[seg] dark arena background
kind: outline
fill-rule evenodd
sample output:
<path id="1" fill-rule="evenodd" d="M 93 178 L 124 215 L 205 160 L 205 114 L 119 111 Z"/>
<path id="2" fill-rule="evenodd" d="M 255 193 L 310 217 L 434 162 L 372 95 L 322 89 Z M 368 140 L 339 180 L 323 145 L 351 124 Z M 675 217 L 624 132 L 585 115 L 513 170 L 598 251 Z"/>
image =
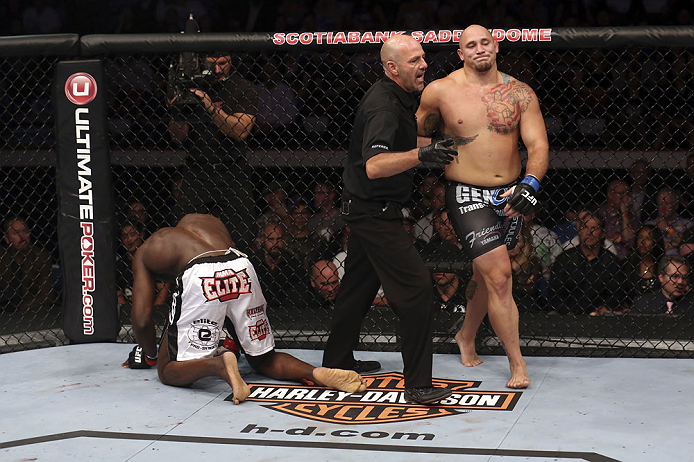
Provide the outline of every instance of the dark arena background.
<path id="1" fill-rule="evenodd" d="M 201 167 L 195 163 L 195 152 L 214 151 L 205 138 L 178 143 L 169 130 L 170 121 L 185 119 L 193 123 L 207 116 L 196 104 L 168 104 L 172 89 L 209 85 L 204 67 L 197 66 L 208 53 L 229 52 L 232 67 L 258 92 L 256 123 L 247 141 L 246 159 L 224 160 L 235 178 L 246 177 L 251 190 L 240 205 L 247 220 L 233 225 L 252 237 L 243 251 L 262 260 L 264 224 L 278 215 L 284 231 L 285 251 L 299 260 L 293 275 L 285 271 L 266 288 L 269 313 L 279 348 L 323 349 L 331 316 L 330 309 L 312 302 L 310 267 L 317 259 L 330 259 L 343 249 L 345 231 L 337 226 L 306 233 L 305 219 L 318 212 L 322 199 L 339 207 L 342 170 L 356 106 L 367 88 L 382 75 L 377 49 L 390 31 L 268 34 L 220 33 L 14 36 L 0 38 L 0 216 L 24 218 L 33 244 L 50 253 L 50 268 L 43 262 L 29 269 L 36 279 L 29 290 L 44 297 L 31 307 L 11 303 L 24 294 L 10 293 L 18 270 L 11 265 L 0 268 L 4 296 L 0 316 L 0 351 L 8 352 L 91 341 L 131 342 L 127 244 L 161 227 L 176 225 L 190 167 L 208 172 L 222 196 L 236 189 L 217 173 L 215 161 Z M 604 309 L 584 305 L 593 295 L 577 289 L 558 295 L 551 265 L 575 230 L 572 214 L 605 204 L 612 179 L 622 179 L 630 186 L 646 174 L 643 219 L 656 219 L 656 194 L 665 187 L 676 191 L 682 218 L 694 214 L 694 162 L 688 161 L 694 143 L 694 27 L 655 27 L 524 29 L 493 30 L 500 43 L 499 69 L 531 85 L 539 98 L 550 140 L 550 167 L 541 190 L 541 208 L 533 219 L 534 245 L 543 265 L 539 281 L 527 294 L 518 293 L 522 350 L 526 356 L 694 357 L 692 315 L 638 315 L 629 310 L 633 300 L 632 281 L 639 262 L 629 256 L 621 261 L 623 273 L 615 275 L 614 304 Z M 436 353 L 457 353 L 453 338 L 465 314 L 464 290 L 471 272 L 470 261 L 430 252 L 424 258 L 441 285 L 434 340 Z M 409 31 L 423 43 L 429 65 L 427 81 L 443 77 L 460 65 L 456 50 L 460 30 Z M 360 350 L 398 351 L 398 331 L 395 317 L 385 301 L 374 306 L 365 322 Z M 407 205 L 417 219 L 425 215 L 436 200 L 435 182 L 443 172 L 422 167 L 416 170 L 413 202 Z M 97 89 L 95 101 L 72 103 L 65 98 L 65 79 L 88 68 Z M 478 337 L 481 354 L 503 354 L 503 349 L 488 325 Z M 161 329 L 167 313 L 167 286 L 162 283 L 156 322 Z M 93 232 L 98 251 L 93 261 L 85 257 L 86 232 Z M 78 107 L 90 108 L 88 125 L 75 126 L 73 114 Z M 694 244 L 690 231 L 673 228 L 675 243 Z M 94 229 L 77 227 L 85 212 Z M 97 288 L 91 298 L 86 275 L 92 275 Z M 577 270 L 571 276 L 579 280 L 585 276 Z M 91 321 L 96 333 L 86 332 Z"/>
<path id="2" fill-rule="evenodd" d="M 385 297 L 377 297 L 365 321 L 356 358 L 381 361 L 381 372 L 363 375 L 367 389 L 350 394 L 307 383 L 275 381 L 254 371 L 243 356 L 238 369 L 252 391 L 245 403 L 232 406 L 229 384 L 213 376 L 186 387 L 163 386 L 155 369 L 135 370 L 120 367 L 133 347 L 130 258 L 146 237 L 161 227 L 175 226 L 186 208 L 220 215 L 240 249 L 250 256 L 261 282 L 277 348 L 315 365 L 320 364 L 333 312 L 320 296 L 338 285 L 313 276 L 312 265 L 323 260 L 343 261 L 350 234 L 335 218 L 342 196 L 342 171 L 357 105 L 365 92 L 383 73 L 377 52 L 391 30 L 276 33 L 177 32 L 150 34 L 93 34 L 107 19 L 97 14 L 72 17 L 83 34 L 0 36 L 0 216 L 3 220 L 0 281 L 0 460 L 84 460 L 141 462 L 190 459 L 354 461 L 360 459 L 414 462 L 432 458 L 455 461 L 687 461 L 694 452 L 694 406 L 689 398 L 694 358 L 694 308 L 681 301 L 672 314 L 634 309 L 638 295 L 675 281 L 693 297 L 691 277 L 659 279 L 648 261 L 669 253 L 690 260 L 694 251 L 694 26 L 522 29 L 501 28 L 491 31 L 500 44 L 499 69 L 531 86 L 541 103 L 550 143 L 550 166 L 539 193 L 540 207 L 524 229 L 525 246 L 515 255 L 514 294 L 520 313 L 520 340 L 531 383 L 525 390 L 507 389 L 509 366 L 503 348 L 486 320 L 479 332 L 477 349 L 484 363 L 474 368 L 463 367 L 454 336 L 464 320 L 471 263 L 446 243 L 452 231 L 440 214 L 443 170 L 416 168 L 412 202 L 406 205 L 403 226 L 410 227 L 430 271 L 437 302 L 434 336 L 433 384 L 452 389 L 451 397 L 431 407 L 405 402 L 398 322 Z M 228 144 L 198 99 L 181 97 L 189 88 L 216 92 L 205 57 L 228 57 L 237 104 L 256 118 L 244 144 Z M 597 236 L 614 262 L 609 271 L 578 268 L 568 258 L 577 242 L 577 220 L 587 212 L 606 217 L 604 235 Z M 447 75 L 461 64 L 456 52 L 460 30 L 407 30 L 422 43 L 428 64 L 427 83 Z M 158 280 L 155 319 L 160 336 L 171 304 L 171 283 Z M 633 236 L 613 226 L 614 212 L 631 210 Z M 494 10 L 501 2 L 469 2 L 468 9 Z M 228 7 L 275 4 L 269 2 L 217 2 Z M 101 2 L 64 2 L 99 12 Z M 587 240 L 601 220 L 590 220 L 581 230 Z M 644 232 L 652 221 L 660 231 Z M 19 12 L 18 0 L 7 3 Z"/>

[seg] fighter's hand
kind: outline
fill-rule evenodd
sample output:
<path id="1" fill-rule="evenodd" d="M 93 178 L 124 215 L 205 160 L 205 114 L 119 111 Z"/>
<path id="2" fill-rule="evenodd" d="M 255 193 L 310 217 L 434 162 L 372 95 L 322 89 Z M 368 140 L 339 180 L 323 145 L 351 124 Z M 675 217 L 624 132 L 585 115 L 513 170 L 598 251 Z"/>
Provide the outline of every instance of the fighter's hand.
<path id="1" fill-rule="evenodd" d="M 534 177 L 528 175 L 517 185 L 511 188 L 498 197 L 503 198 L 510 197 L 504 209 L 506 216 L 511 218 L 523 215 L 529 215 L 533 213 L 539 202 L 536 196 L 539 189 L 539 181 Z"/>
<path id="2" fill-rule="evenodd" d="M 418 155 L 418 159 L 422 162 L 429 162 L 441 165 L 448 165 L 458 154 L 457 150 L 453 148 L 454 144 L 454 140 L 451 138 L 436 141 L 426 146 L 419 148 Z"/>
<path id="3" fill-rule="evenodd" d="M 128 358 L 128 360 L 122 363 L 122 367 L 126 368 L 135 369 L 148 369 L 156 366 L 157 362 L 157 358 L 149 358 L 145 353 L 143 349 L 140 345 L 136 345 L 131 352 Z"/>

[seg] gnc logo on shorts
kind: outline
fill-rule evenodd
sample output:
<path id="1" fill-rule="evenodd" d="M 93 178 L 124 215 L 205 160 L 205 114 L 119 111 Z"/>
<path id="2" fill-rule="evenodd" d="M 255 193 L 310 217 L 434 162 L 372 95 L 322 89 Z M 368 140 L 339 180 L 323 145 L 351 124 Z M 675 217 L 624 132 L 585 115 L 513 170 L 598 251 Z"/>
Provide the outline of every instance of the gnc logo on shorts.
<path id="1" fill-rule="evenodd" d="M 88 73 L 75 73 L 68 78 L 65 85 L 65 93 L 69 101 L 78 105 L 85 105 L 93 101 L 97 94 L 97 84 L 95 79 Z"/>
<path id="2" fill-rule="evenodd" d="M 408 403 L 404 397 L 404 381 L 402 373 L 391 372 L 379 374 L 364 375 L 368 387 L 364 392 L 350 393 L 317 386 L 298 385 L 248 384 L 251 392 L 247 400 L 267 403 L 264 407 L 280 412 L 305 418 L 316 421 L 345 424 L 373 424 L 419 420 L 461 414 L 476 410 L 508 411 L 513 410 L 522 393 L 513 391 L 485 391 L 471 390 L 479 387 L 482 382 L 439 379 L 433 379 L 434 386 L 445 387 L 452 389 L 452 395 L 434 407 Z"/>

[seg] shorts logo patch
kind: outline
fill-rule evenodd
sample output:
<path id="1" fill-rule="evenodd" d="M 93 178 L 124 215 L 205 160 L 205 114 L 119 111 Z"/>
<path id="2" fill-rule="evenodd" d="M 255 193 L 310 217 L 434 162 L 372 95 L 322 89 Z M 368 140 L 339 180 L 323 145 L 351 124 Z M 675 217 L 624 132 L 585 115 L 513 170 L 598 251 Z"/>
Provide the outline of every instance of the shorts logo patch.
<path id="1" fill-rule="evenodd" d="M 505 203 L 509 198 L 499 198 L 499 196 L 509 189 L 507 188 L 487 189 L 464 185 L 457 185 L 455 194 L 456 202 L 460 204 L 474 203 L 490 205 L 494 207 L 498 207 Z"/>
<path id="2" fill-rule="evenodd" d="M 246 316 L 250 319 L 252 319 L 258 317 L 263 316 L 265 311 L 265 307 L 266 306 L 262 305 L 261 306 L 250 308 L 246 310 Z"/>
<path id="3" fill-rule="evenodd" d="M 512 411 L 523 393 L 514 391 L 487 391 L 471 390 L 480 386 L 482 382 L 440 379 L 433 378 L 433 386 L 446 386 L 452 390 L 452 395 L 436 405 L 428 406 L 409 403 L 404 399 L 404 378 L 401 372 L 364 375 L 368 388 L 363 392 L 348 393 L 313 385 L 258 384 L 248 383 L 251 392 L 247 400 L 263 403 L 263 407 L 287 414 L 322 422 L 345 424 L 378 424 L 420 420 L 468 413 L 472 410 Z M 227 399 L 232 399 L 232 394 Z"/>
<path id="4" fill-rule="evenodd" d="M 187 334 L 189 341 L 189 345 L 194 348 L 203 351 L 207 351 L 216 349 L 221 330 L 218 323 L 209 319 L 199 319 L 192 322 Z"/>
<path id="5" fill-rule="evenodd" d="M 236 299 L 242 294 L 246 294 L 251 293 L 251 284 L 250 279 L 245 269 L 241 271 L 237 272 L 231 269 L 227 269 L 215 272 L 214 277 L 205 277 L 201 278 L 201 285 L 203 294 L 208 302 L 216 300 L 223 302 Z"/>
<path id="6" fill-rule="evenodd" d="M 270 334 L 270 327 L 266 319 L 262 319 L 257 321 L 255 325 L 249 327 L 249 334 L 252 341 L 265 340 L 266 336 Z"/>

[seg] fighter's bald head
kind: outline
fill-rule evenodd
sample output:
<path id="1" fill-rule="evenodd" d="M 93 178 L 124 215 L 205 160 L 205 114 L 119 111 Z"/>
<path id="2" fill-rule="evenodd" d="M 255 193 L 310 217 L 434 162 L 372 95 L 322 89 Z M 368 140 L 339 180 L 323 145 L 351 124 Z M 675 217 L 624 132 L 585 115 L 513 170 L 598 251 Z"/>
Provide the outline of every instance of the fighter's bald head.
<path id="1" fill-rule="evenodd" d="M 463 32 L 459 41 L 459 46 L 461 49 L 471 40 L 478 40 L 481 36 L 489 39 L 493 39 L 491 34 L 488 29 L 480 25 L 474 24 L 467 27 Z"/>
<path id="2" fill-rule="evenodd" d="M 380 53 L 381 62 L 385 66 L 388 61 L 393 61 L 397 64 L 402 63 L 402 58 L 405 53 L 415 48 L 420 47 L 419 43 L 415 39 L 408 35 L 399 34 L 391 37 L 383 43 Z"/>

